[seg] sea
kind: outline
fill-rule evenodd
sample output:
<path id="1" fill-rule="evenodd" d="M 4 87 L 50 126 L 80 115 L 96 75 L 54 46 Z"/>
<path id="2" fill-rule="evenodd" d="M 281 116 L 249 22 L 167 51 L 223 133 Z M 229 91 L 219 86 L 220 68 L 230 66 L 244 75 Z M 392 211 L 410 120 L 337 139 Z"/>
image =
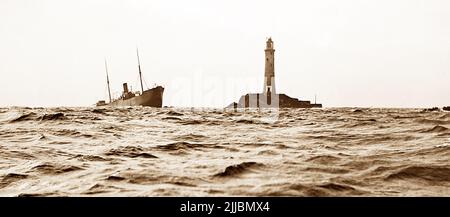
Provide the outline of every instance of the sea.
<path id="1" fill-rule="evenodd" d="M 418 109 L 365 108 L 282 109 L 274 110 L 234 110 L 203 108 L 159 108 L 137 107 L 112 108 L 104 107 L 69 107 L 47 108 L 7 107 L 0 109 L 0 196 L 177 196 L 304 196 L 308 197 L 325 196 L 450 196 L 450 112 Z"/>

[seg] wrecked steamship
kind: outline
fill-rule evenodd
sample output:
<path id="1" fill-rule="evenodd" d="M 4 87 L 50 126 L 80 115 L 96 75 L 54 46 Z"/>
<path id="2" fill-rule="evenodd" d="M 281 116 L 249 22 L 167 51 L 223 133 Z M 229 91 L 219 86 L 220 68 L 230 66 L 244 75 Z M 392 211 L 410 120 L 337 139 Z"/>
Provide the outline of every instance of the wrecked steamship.
<path id="1" fill-rule="evenodd" d="M 138 50 L 137 53 L 138 65 L 141 90 L 141 92 L 138 91 L 136 92 L 129 91 L 127 83 L 123 83 L 123 91 L 120 97 L 113 100 L 111 96 L 108 71 L 106 60 L 105 59 L 105 64 L 107 83 L 109 98 L 109 103 L 106 103 L 105 100 L 98 101 L 95 106 L 139 106 L 162 107 L 163 95 L 164 91 L 164 87 L 160 86 L 155 87 L 144 91 L 142 79 L 142 75 L 139 56 Z"/>

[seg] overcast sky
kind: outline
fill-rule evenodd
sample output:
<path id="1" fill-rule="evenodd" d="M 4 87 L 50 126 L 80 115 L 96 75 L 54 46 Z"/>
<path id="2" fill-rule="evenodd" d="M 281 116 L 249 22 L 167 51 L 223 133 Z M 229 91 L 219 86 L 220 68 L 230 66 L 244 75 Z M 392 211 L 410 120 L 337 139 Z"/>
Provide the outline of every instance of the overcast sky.
<path id="1" fill-rule="evenodd" d="M 274 39 L 275 50 L 275 78 L 278 91 L 303 100 L 313 100 L 316 93 L 317 100 L 327 106 L 402 107 L 425 107 L 450 105 L 450 0 L 321 0 L 293 1 L 232 0 L 215 1 L 207 0 L 154 1 L 72 0 L 0 0 L 0 106 L 91 106 L 98 100 L 107 98 L 104 58 L 108 60 L 112 92 L 117 96 L 120 92 L 122 82 L 128 82 L 134 90 L 139 90 L 136 51 L 138 46 L 146 88 L 156 84 L 165 86 L 164 106 L 199 106 L 224 107 L 247 92 L 262 92 L 263 84 L 265 39 L 270 36 Z"/>

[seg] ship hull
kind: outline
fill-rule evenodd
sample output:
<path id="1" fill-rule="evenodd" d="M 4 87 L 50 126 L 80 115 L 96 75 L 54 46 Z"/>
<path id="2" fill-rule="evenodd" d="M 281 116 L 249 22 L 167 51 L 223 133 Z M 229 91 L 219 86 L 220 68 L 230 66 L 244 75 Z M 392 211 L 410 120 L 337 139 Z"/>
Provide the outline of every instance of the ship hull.
<path id="1" fill-rule="evenodd" d="M 120 107 L 127 106 L 141 106 L 158 107 L 162 107 L 164 88 L 160 86 L 157 86 L 157 87 L 144 91 L 143 94 L 127 99 L 119 99 L 105 105 L 108 106 Z"/>

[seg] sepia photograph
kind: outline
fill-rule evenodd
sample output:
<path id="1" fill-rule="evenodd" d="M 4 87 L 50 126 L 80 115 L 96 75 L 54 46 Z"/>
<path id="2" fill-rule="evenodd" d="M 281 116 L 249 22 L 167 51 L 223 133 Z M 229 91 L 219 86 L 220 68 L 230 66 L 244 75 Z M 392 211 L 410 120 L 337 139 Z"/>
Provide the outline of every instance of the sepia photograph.
<path id="1" fill-rule="evenodd" d="M 229 0 L 127 0 L 0 0 L 0 198 L 77 198 L 81 201 L 106 198 L 147 198 L 150 204 L 167 204 L 167 210 L 178 215 L 250 214 L 254 216 L 279 213 L 283 205 L 292 209 L 310 198 L 331 198 L 356 201 L 371 198 L 445 198 L 450 196 L 450 2 L 445 0 L 321 0 L 317 1 Z M 280 200 L 290 200 L 289 206 Z"/>

